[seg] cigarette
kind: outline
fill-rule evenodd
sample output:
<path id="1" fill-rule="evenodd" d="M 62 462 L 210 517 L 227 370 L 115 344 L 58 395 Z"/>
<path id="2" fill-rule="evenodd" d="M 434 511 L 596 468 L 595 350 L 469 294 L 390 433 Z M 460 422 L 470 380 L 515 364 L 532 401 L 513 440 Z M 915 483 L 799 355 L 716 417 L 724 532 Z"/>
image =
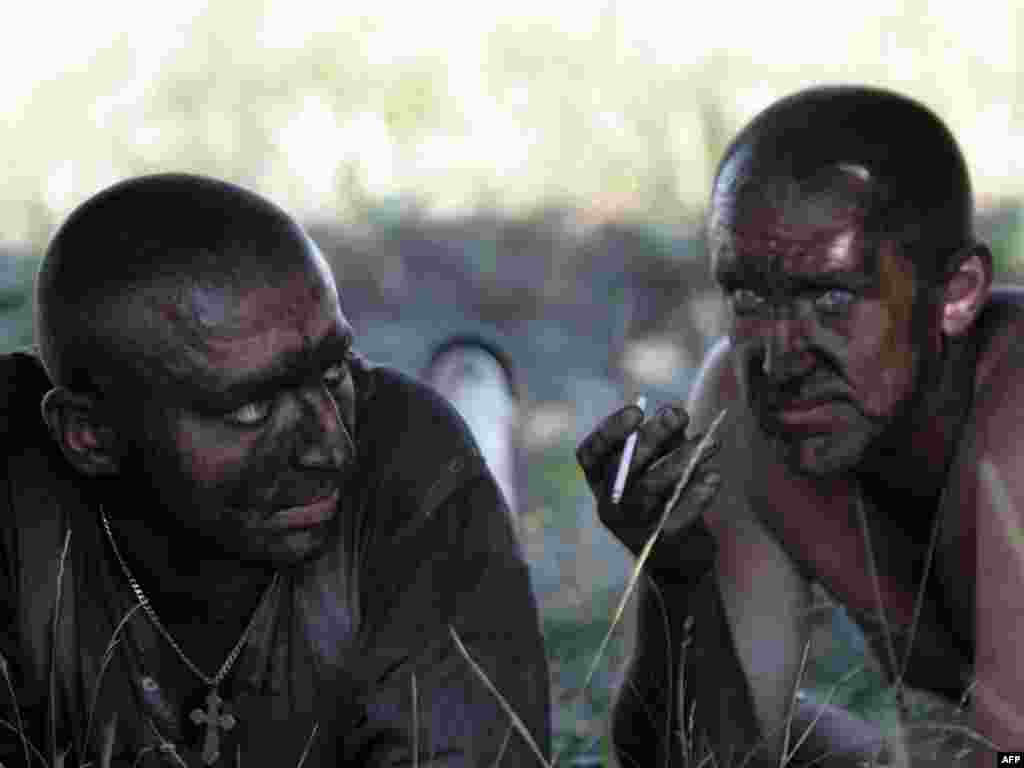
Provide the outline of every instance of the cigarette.
<path id="1" fill-rule="evenodd" d="M 627 438 L 613 486 L 612 497 L 612 503 L 617 505 L 621 500 L 638 438 L 638 430 L 634 430 Z M 644 412 L 646 407 L 646 397 L 640 394 L 634 403 Z"/>

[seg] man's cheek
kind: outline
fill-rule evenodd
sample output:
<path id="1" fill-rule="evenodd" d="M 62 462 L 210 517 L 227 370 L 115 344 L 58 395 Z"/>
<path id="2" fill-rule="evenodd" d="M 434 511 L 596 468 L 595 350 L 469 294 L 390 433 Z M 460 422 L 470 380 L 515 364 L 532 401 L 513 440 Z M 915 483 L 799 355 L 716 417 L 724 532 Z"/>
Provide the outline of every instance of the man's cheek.
<path id="1" fill-rule="evenodd" d="M 223 435 L 216 434 L 217 430 L 208 430 L 185 426 L 178 434 L 176 440 L 179 456 L 181 456 L 184 473 L 197 491 L 210 491 L 222 486 L 240 473 L 253 449 L 252 441 L 243 438 L 232 440 L 224 439 Z"/>

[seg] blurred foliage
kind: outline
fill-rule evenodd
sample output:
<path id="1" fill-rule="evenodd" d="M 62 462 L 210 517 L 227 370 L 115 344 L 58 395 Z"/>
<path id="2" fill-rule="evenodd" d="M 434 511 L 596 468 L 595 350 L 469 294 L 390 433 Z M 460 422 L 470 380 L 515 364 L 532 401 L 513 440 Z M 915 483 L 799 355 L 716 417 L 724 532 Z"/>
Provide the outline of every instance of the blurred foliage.
<path id="1" fill-rule="evenodd" d="M 36 259 L 23 255 L 5 257 L 0 253 L 0 352 L 30 346 L 33 342 L 32 292 L 34 277 L 38 264 Z"/>
<path id="2" fill-rule="evenodd" d="M 626 652 L 624 627 L 617 628 L 607 648 L 602 663 L 605 674 L 598 674 L 586 692 L 579 691 L 610 624 L 622 590 L 614 589 L 593 592 L 587 605 L 581 608 L 579 620 L 548 616 L 542 620 L 545 643 L 552 670 L 552 696 L 555 712 L 554 749 L 568 765 L 607 765 L 611 746 L 607 731 L 614 692 L 612 682 L 615 666 L 621 664 Z"/>
<path id="3" fill-rule="evenodd" d="M 728 140 L 753 113 L 783 94 L 816 83 L 854 80 L 891 87 L 923 100 L 944 116 L 963 143 L 984 205 L 1020 194 L 1024 156 L 1017 145 L 1024 117 L 1017 37 L 1023 8 L 996 2 L 944 7 L 940 15 L 924 0 L 908 0 L 898 7 L 876 0 L 841 9 L 793 0 L 791 13 L 744 6 L 741 27 L 729 2 L 703 8 L 701 24 L 692 24 L 687 6 L 655 3 L 529 4 L 506 8 L 443 2 L 426 5 L 380 2 L 325 8 L 313 0 L 263 0 L 259 2 L 187 2 L 144 13 L 107 6 L 61 38 L 42 9 L 24 11 L 38 28 L 20 24 L 34 44 L 7 54 L 11 91 L 0 133 L 10 156 L 0 186 L 0 221 L 5 238 L 40 244 L 68 208 L 117 178 L 157 170 L 188 170 L 222 176 L 262 191 L 292 210 L 355 221 L 369 200 L 391 197 L 414 200 L 430 212 L 463 215 L 484 208 L 515 216 L 538 207 L 565 204 L 603 221 L 625 214 L 656 222 L 679 223 L 703 206 L 712 172 Z M 843 45 L 835 46 L 833 30 L 843 29 Z"/>
<path id="4" fill-rule="evenodd" d="M 544 526 L 558 530 L 577 526 L 577 502 L 580 496 L 587 493 L 586 483 L 575 457 L 575 447 L 570 440 L 564 439 L 553 445 L 545 448 L 529 468 L 527 479 L 527 490 L 532 505 L 542 507 L 546 512 L 543 521 Z"/>
<path id="5" fill-rule="evenodd" d="M 1005 206 L 993 214 L 980 234 L 989 244 L 992 250 L 994 267 L 997 276 L 1005 278 L 1024 274 L 1024 212 L 1020 205 Z"/>

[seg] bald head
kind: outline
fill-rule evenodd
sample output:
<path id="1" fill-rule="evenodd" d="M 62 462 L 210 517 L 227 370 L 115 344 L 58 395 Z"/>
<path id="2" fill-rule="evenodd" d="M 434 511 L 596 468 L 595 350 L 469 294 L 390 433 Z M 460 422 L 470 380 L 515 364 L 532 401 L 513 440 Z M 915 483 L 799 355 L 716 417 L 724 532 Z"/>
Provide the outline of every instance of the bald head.
<path id="1" fill-rule="evenodd" d="M 170 343 L 168 327 L 197 327 L 222 321 L 227 308 L 217 306 L 218 289 L 277 285 L 285 277 L 298 271 L 325 267 L 316 246 L 287 214 L 265 199 L 229 183 L 205 177 L 180 174 L 162 174 L 131 179 L 104 190 L 77 208 L 53 237 L 45 255 L 36 284 L 36 333 L 42 358 L 53 383 L 81 391 L 94 390 L 99 377 L 110 378 L 129 371 L 139 373 Z"/>
<path id="2" fill-rule="evenodd" d="M 775 103 L 755 117 L 730 144 L 717 170 L 713 189 L 711 228 L 728 227 L 736 206 L 755 199 L 778 207 L 795 198 L 818 200 L 818 211 L 860 211 L 867 234 L 895 239 L 923 275 L 939 276 L 948 268 L 951 257 L 973 242 L 973 203 L 967 167 L 955 140 L 942 121 L 920 103 L 891 92 L 866 87 L 839 86 L 805 90 Z"/>

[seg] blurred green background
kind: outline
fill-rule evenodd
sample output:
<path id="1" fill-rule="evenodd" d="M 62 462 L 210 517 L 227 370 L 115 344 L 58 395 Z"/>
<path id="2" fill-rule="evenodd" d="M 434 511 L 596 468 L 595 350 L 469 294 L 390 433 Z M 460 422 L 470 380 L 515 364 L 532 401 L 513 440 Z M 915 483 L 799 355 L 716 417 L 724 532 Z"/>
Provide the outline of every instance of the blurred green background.
<path id="1" fill-rule="evenodd" d="M 557 743 L 567 764 L 602 765 L 607 753 L 606 714 L 630 644 L 629 619 L 618 628 L 589 693 L 578 688 L 609 623 L 630 561 L 598 524 L 572 453 L 576 443 L 605 414 L 639 388 L 661 399 L 685 397 L 695 365 L 721 329 L 721 306 L 705 271 L 701 219 L 714 165 L 730 137 L 754 112 L 795 89 L 824 82 L 865 82 L 894 88 L 926 102 L 944 118 L 961 141 L 974 178 L 980 232 L 992 242 L 1002 277 L 1021 271 L 1024 144 L 1020 40 L 1024 9 L 1006 2 L 800 3 L 519 2 L 499 10 L 486 3 L 323 3 L 313 0 L 208 3 L 189 0 L 163 6 L 122 3 L 20 3 L 8 12 L 0 70 L 4 94 L 0 132 L 6 162 L 0 185 L 0 351 L 31 344 L 31 282 L 40 252 L 64 215 L 97 190 L 128 175 L 167 170 L 192 171 L 226 178 L 264 193 L 298 215 L 321 243 L 338 273 L 344 305 L 372 358 L 415 372 L 425 361 L 428 348 L 448 333 L 476 330 L 506 346 L 526 382 L 517 429 L 523 452 L 519 530 L 534 572 L 552 665 Z M 835 695 L 838 702 L 887 723 L 896 712 L 872 660 L 841 611 L 823 611 L 806 685 L 818 696 L 859 663 L 869 667 Z M 912 707 L 913 718 L 957 715 L 923 696 Z"/>

